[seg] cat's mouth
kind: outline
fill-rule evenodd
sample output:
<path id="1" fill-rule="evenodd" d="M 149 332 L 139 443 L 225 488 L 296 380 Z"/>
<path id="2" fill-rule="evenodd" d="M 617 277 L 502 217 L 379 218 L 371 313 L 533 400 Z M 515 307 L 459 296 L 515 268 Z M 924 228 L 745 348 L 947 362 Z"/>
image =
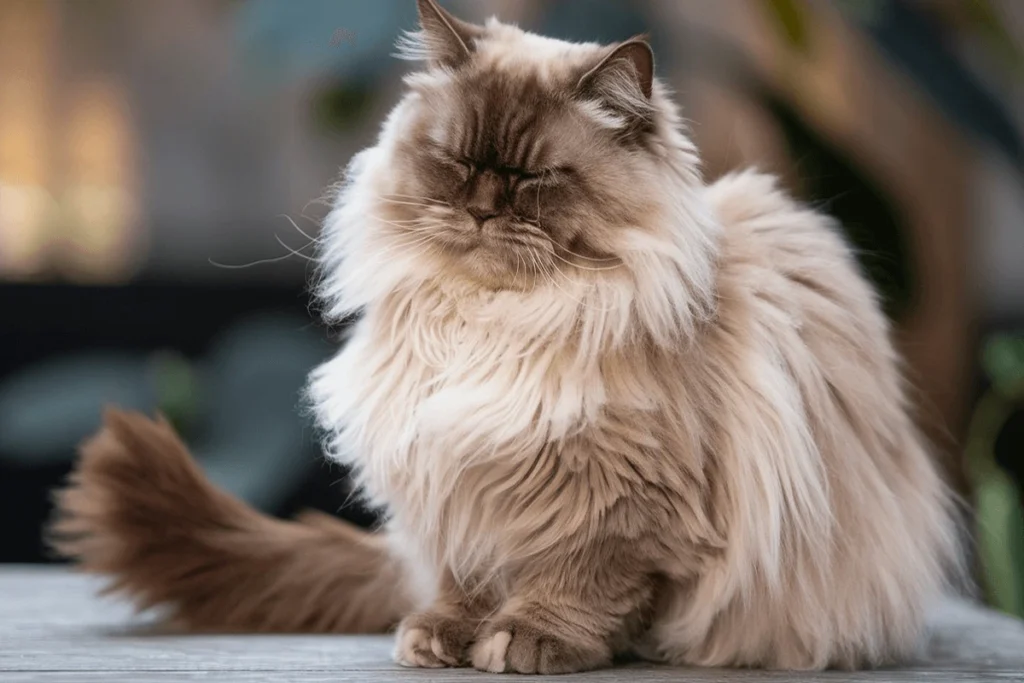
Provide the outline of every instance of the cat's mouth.
<path id="1" fill-rule="evenodd" d="M 457 270 L 468 275 L 485 286 L 499 289 L 531 287 L 536 275 L 550 270 L 554 266 L 549 261 L 550 245 L 546 248 L 535 239 L 531 240 L 520 234 L 513 228 L 502 225 L 502 220 L 494 219 L 480 226 L 472 224 L 442 231 L 437 234 L 435 244 Z"/>
<path id="2" fill-rule="evenodd" d="M 500 253 L 529 251 L 543 249 L 543 245 L 539 243 L 536 237 L 525 235 L 523 231 L 516 229 L 508 219 L 495 217 L 479 223 L 469 222 L 455 229 L 445 230 L 440 238 L 443 244 L 448 244 L 463 251 L 476 251 L 485 250 Z"/>

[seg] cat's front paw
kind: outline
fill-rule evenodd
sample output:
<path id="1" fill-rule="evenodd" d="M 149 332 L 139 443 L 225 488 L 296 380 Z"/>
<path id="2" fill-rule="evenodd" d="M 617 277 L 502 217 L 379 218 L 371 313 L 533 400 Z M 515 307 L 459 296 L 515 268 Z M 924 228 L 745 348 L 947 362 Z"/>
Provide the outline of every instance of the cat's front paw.
<path id="1" fill-rule="evenodd" d="M 470 620 L 460 619 L 442 615 L 426 613 L 407 616 L 400 624 L 396 637 L 395 661 L 402 666 L 434 668 L 462 666 L 467 662 L 466 653 L 474 635 L 476 623 Z"/>
<path id="2" fill-rule="evenodd" d="M 554 632 L 541 623 L 520 617 L 500 617 L 486 624 L 471 650 L 472 665 L 479 670 L 495 673 L 546 674 L 564 674 L 590 670 L 609 665 L 612 657 L 603 643 L 589 642 L 577 642 Z"/>

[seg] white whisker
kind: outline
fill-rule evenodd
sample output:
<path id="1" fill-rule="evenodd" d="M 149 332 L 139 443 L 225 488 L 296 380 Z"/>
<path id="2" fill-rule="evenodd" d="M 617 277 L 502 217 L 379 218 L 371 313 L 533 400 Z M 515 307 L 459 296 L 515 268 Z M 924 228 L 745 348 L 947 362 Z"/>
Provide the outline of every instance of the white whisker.
<path id="1" fill-rule="evenodd" d="M 578 258 L 594 262 L 600 263 L 614 261 L 619 261 L 621 266 L 621 259 L 615 256 L 599 258 L 586 256 L 572 251 L 565 247 L 560 247 L 561 250 L 570 255 Z"/>
<path id="2" fill-rule="evenodd" d="M 392 199 L 384 196 L 381 196 L 377 198 L 385 202 L 396 205 L 409 206 L 423 208 L 447 208 L 451 206 L 447 204 L 428 203 L 420 201 L 420 202 L 407 201 L 403 200 Z"/>
<path id="3" fill-rule="evenodd" d="M 282 214 L 277 217 L 286 219 L 292 226 L 292 227 L 304 237 L 308 239 L 310 243 L 317 244 L 321 241 L 319 238 L 312 236 L 307 233 L 297 225 L 296 221 L 286 214 Z"/>
<path id="4" fill-rule="evenodd" d="M 623 266 L 621 262 L 614 265 L 601 267 L 591 267 L 573 263 L 559 255 L 554 245 L 549 245 L 549 253 L 559 260 L 569 265 L 584 271 L 598 272 L 615 270 Z"/>
<path id="5" fill-rule="evenodd" d="M 295 249 L 286 244 L 276 233 L 273 238 L 289 252 L 280 256 L 261 259 L 243 264 L 226 264 L 218 262 L 210 258 L 207 259 L 209 264 L 215 267 L 227 270 L 240 270 L 257 266 L 282 262 L 292 257 L 297 256 L 308 261 L 314 262 L 318 260 L 300 252 L 305 249 L 315 244 L 317 240 L 313 240 L 299 249 Z"/>
<path id="6" fill-rule="evenodd" d="M 448 202 L 428 197 L 424 197 L 394 193 L 381 196 L 384 198 L 396 197 L 401 199 L 414 200 L 421 200 L 429 203 L 433 203 L 439 206 L 443 206 L 447 207 L 451 206 Z"/>
<path id="7" fill-rule="evenodd" d="M 219 268 L 231 270 L 239 270 L 256 266 L 280 262 L 292 257 L 291 253 L 276 257 L 258 260 L 245 264 L 225 264 L 215 261 L 211 258 L 208 258 L 208 263 Z"/>
<path id="8" fill-rule="evenodd" d="M 539 225 L 540 222 L 541 210 L 541 191 L 543 187 L 544 180 L 546 176 L 547 171 L 545 170 L 542 174 L 541 180 L 538 184 L 537 188 L 536 217 L 536 221 Z"/>
<path id="9" fill-rule="evenodd" d="M 430 245 L 435 241 L 433 235 L 427 234 L 428 235 L 418 236 L 404 242 L 400 241 L 390 245 L 379 251 L 374 254 L 380 256 L 397 251 L 401 253 L 404 248 L 423 245 Z"/>
<path id="10" fill-rule="evenodd" d="M 406 220 L 393 220 L 371 215 L 370 218 L 389 225 L 400 228 L 405 229 L 410 227 L 414 227 L 426 225 L 437 225 L 436 219 L 429 219 L 425 217 L 421 218 Z"/>
<path id="11" fill-rule="evenodd" d="M 313 244 L 311 243 L 306 245 L 299 250 L 294 249 L 285 243 L 279 236 L 275 234 L 275 240 L 282 246 L 290 252 L 289 255 L 297 256 L 310 262 L 316 262 L 316 259 L 305 254 L 301 253 L 301 249 L 307 248 Z"/>

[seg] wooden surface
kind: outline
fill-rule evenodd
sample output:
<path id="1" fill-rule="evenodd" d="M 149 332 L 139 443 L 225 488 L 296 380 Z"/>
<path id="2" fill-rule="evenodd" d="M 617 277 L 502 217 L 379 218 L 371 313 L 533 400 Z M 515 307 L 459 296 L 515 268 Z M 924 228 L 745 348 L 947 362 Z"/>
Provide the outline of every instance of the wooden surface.
<path id="1" fill-rule="evenodd" d="M 99 683 L 145 683 L 206 680 L 219 683 L 279 681 L 286 683 L 369 681 L 501 681 L 509 677 L 481 674 L 471 670 L 405 670 L 391 663 L 391 643 L 388 637 L 287 636 L 232 636 L 174 637 L 143 634 L 146 619 L 132 619 L 130 610 L 123 604 L 93 597 L 100 583 L 56 569 L 0 567 L 0 681 L 87 681 Z M 530 680 L 626 680 L 636 683 L 668 681 L 694 683 L 725 681 L 1024 681 L 1024 623 L 963 603 L 950 603 L 937 610 L 926 656 L 919 662 L 906 668 L 871 672 L 804 674 L 777 672 L 669 669 L 644 666 L 625 667 L 570 677 L 534 677 Z"/>

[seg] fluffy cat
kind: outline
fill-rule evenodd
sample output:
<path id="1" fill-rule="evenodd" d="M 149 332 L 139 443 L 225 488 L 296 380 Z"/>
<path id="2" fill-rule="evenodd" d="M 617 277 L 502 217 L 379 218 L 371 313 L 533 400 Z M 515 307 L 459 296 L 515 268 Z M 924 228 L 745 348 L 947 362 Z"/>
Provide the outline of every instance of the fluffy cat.
<path id="1" fill-rule="evenodd" d="M 959 565 L 953 504 L 911 419 L 899 366 L 879 304 L 831 220 L 788 199 L 770 177 L 747 171 L 705 184 L 697 153 L 655 72 L 652 51 L 641 37 L 613 46 L 565 43 L 492 20 L 483 27 L 457 20 L 431 0 L 418 0 L 422 28 L 401 45 L 406 56 L 424 61 L 373 147 L 354 157 L 322 235 L 320 294 L 329 320 L 364 313 L 341 352 L 313 373 L 309 393 L 332 457 L 350 466 L 368 499 L 388 513 L 383 532 L 370 535 L 328 518 L 272 521 L 209 486 L 167 424 L 112 412 L 102 433 L 87 445 L 71 486 L 60 494 L 56 546 L 146 605 L 167 604 L 176 623 L 193 630 L 379 632 L 397 623 L 396 660 L 411 667 L 471 666 L 492 672 L 559 673 L 601 668 L 626 653 L 678 664 L 806 669 L 879 665 L 914 655 L 926 610 Z"/>

